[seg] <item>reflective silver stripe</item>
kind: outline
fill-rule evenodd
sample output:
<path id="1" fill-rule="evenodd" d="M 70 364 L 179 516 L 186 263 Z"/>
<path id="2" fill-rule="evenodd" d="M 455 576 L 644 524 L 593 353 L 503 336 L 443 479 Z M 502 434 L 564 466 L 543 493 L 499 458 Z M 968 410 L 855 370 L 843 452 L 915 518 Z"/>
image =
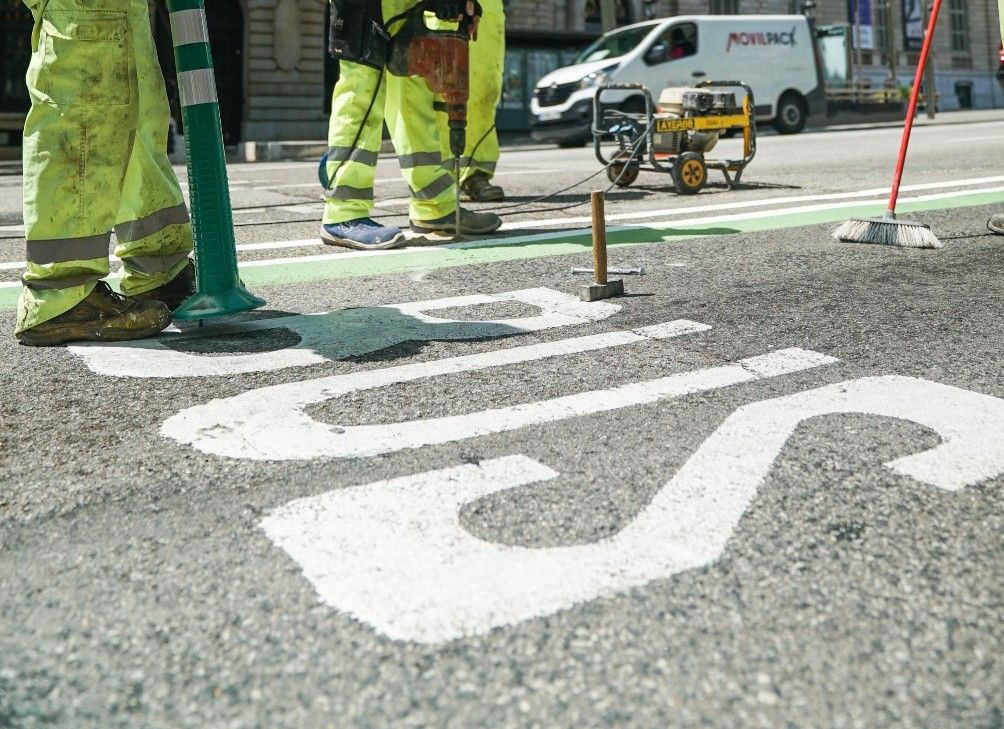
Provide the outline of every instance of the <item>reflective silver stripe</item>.
<path id="1" fill-rule="evenodd" d="M 145 255 L 126 257 L 122 257 L 123 268 L 128 272 L 136 272 L 151 275 L 159 274 L 171 269 L 179 263 L 188 258 L 188 252 L 181 252 L 161 255 Z"/>
<path id="2" fill-rule="evenodd" d="M 187 10 L 172 12 L 170 16 L 173 44 L 179 46 L 197 43 L 209 43 L 209 39 L 206 18 L 204 10 Z"/>
<path id="3" fill-rule="evenodd" d="M 107 233 L 88 237 L 46 240 L 28 240 L 26 246 L 26 257 L 28 262 L 41 265 L 67 262 L 72 261 L 85 261 L 97 259 L 107 259 L 109 250 L 110 233 Z"/>
<path id="4" fill-rule="evenodd" d="M 217 93 L 213 69 L 198 69 L 189 71 L 178 73 L 178 84 L 183 107 L 211 103 L 218 103 Z"/>
<path id="5" fill-rule="evenodd" d="M 373 188 L 359 188 L 342 185 L 339 185 L 333 189 L 325 190 L 325 197 L 329 199 L 342 200 L 374 200 Z"/>
<path id="6" fill-rule="evenodd" d="M 328 149 L 328 162 L 341 162 L 346 160 L 363 164 L 369 166 L 376 166 L 378 159 L 378 153 L 376 152 L 358 148 L 354 149 L 350 147 L 334 147 Z"/>
<path id="7" fill-rule="evenodd" d="M 465 169 L 470 169 L 481 170 L 493 174 L 496 169 L 496 163 L 491 161 L 481 161 L 467 157 L 461 157 L 461 167 Z M 443 160 L 442 167 L 447 170 L 452 171 L 454 158 L 453 157 Z"/>
<path id="8" fill-rule="evenodd" d="M 453 178 L 449 175 L 442 175 L 433 182 L 422 189 L 417 191 L 412 190 L 412 196 L 418 200 L 429 200 L 438 196 L 453 186 Z"/>
<path id="9" fill-rule="evenodd" d="M 115 226 L 115 232 L 119 242 L 134 242 L 155 234 L 172 225 L 184 224 L 190 222 L 190 217 L 186 206 L 183 204 L 178 206 L 161 210 L 139 220 L 122 223 Z"/>
<path id="10" fill-rule="evenodd" d="M 467 168 L 474 168 L 489 172 L 494 173 L 496 169 L 496 162 L 492 161 L 481 161 L 467 157 L 461 157 L 461 166 Z"/>
<path id="11" fill-rule="evenodd" d="M 399 155 L 399 162 L 401 169 L 407 169 L 422 166 L 440 166 L 444 163 L 440 152 L 418 152 L 418 153 Z"/>
<path id="12" fill-rule="evenodd" d="M 96 273 L 92 274 L 84 275 L 74 277 L 58 279 L 27 280 L 23 275 L 21 281 L 24 286 L 33 290 L 56 290 L 70 288 L 96 282 L 102 278 L 101 274 Z"/>

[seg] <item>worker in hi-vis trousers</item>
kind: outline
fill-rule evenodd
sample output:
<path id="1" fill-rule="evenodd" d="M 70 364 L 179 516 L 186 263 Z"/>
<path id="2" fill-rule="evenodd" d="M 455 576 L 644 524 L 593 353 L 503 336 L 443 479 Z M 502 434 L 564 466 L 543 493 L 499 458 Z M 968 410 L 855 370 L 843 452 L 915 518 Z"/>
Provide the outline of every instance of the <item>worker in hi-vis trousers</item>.
<path id="1" fill-rule="evenodd" d="M 992 232 L 999 235 L 1004 235 L 1004 214 L 995 214 L 988 220 L 987 225 L 988 229 Z M 1004 0 L 998 0 L 998 6 L 1000 29 L 1001 33 L 1002 47 L 1004 49 Z M 1001 63 L 1001 68 L 1004 69 L 1004 51 L 1002 49 Z"/>
<path id="2" fill-rule="evenodd" d="M 166 156 L 168 109 L 163 80 L 150 29 L 147 0 L 25 0 L 34 15 L 33 52 L 26 78 L 32 103 L 25 123 L 23 196 L 27 254 L 15 334 L 24 345 L 53 345 L 72 340 L 116 341 L 151 336 L 170 324 L 172 310 L 195 290 L 195 276 L 188 256 L 192 248 L 192 231 L 181 190 Z M 109 244 L 113 229 L 117 240 L 115 255 L 122 260 L 121 296 L 100 280 L 109 274 Z"/>
<path id="3" fill-rule="evenodd" d="M 470 96 L 468 104 L 466 148 L 462 160 L 461 185 L 466 198 L 476 202 L 490 202 L 504 199 L 504 190 L 492 182 L 500 155 L 499 141 L 495 125 L 497 108 L 501 99 L 504 70 L 505 48 L 505 10 L 503 0 L 481 0 L 483 12 L 478 31 L 478 39 L 470 46 Z M 441 113 L 438 118 L 442 155 L 448 162 L 451 158 L 447 118 Z M 429 26 L 435 28 L 456 27 L 438 21 Z"/>
<path id="4" fill-rule="evenodd" d="M 340 77 L 334 88 L 329 133 L 329 148 L 325 165 L 328 183 L 321 235 L 324 243 L 359 249 L 384 249 L 403 245 L 404 235 L 400 228 L 380 224 L 369 217 L 374 204 L 374 180 L 385 120 L 410 192 L 409 215 L 412 230 L 418 233 L 453 233 L 457 212 L 455 187 L 451 173 L 444 166 L 432 94 L 423 78 L 394 76 L 386 70 L 388 41 L 400 28 L 400 21 L 393 20 L 419 4 L 414 0 L 333 0 L 330 50 L 340 63 Z M 466 15 L 474 19 L 480 14 L 480 4 L 469 0 L 427 0 L 425 7 L 439 18 L 456 20 Z M 459 211 L 462 234 L 492 233 L 502 222 L 494 213 L 477 213 L 463 209 Z"/>

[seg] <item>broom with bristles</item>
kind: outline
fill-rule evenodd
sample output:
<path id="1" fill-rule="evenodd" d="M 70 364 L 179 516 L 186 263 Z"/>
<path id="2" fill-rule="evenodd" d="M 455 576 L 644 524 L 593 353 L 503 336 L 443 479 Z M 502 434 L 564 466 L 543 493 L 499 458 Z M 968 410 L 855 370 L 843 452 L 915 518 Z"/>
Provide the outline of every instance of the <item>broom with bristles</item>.
<path id="1" fill-rule="evenodd" d="M 924 72 L 942 0 L 934 0 L 916 71 L 904 128 L 887 211 L 882 218 L 862 219 L 853 219 L 844 223 L 833 232 L 833 237 L 842 241 L 919 248 L 941 248 L 942 244 L 927 225 L 917 222 L 896 219 L 895 210 L 920 90 Z M 935 98 L 926 99 L 927 104 L 935 104 Z"/>

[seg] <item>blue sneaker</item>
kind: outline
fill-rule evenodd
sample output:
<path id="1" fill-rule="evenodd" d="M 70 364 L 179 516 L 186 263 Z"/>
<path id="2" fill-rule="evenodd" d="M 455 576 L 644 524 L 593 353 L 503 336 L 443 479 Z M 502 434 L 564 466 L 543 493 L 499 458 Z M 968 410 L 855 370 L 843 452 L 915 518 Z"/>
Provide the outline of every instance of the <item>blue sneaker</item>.
<path id="1" fill-rule="evenodd" d="M 322 241 L 327 245 L 347 247 L 358 250 L 382 250 L 395 248 L 403 245 L 405 238 L 403 231 L 396 227 L 384 226 L 367 217 L 333 224 L 323 224 L 321 230 Z"/>

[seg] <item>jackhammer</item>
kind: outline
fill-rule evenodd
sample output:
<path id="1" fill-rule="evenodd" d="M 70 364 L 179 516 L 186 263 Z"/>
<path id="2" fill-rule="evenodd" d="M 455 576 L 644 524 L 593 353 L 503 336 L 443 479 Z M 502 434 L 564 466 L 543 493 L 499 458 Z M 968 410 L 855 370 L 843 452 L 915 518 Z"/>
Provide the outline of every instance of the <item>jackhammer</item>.
<path id="1" fill-rule="evenodd" d="M 425 19 L 426 3 L 421 3 L 408 12 L 404 25 L 394 35 L 387 70 L 396 75 L 423 77 L 432 92 L 443 97 L 444 103 L 435 105 L 436 111 L 445 111 L 448 117 L 450 150 L 453 155 L 453 168 L 456 194 L 455 237 L 460 238 L 460 185 L 461 161 L 466 145 L 467 111 L 469 96 L 469 44 L 472 22 L 466 15 L 456 30 L 434 30 L 427 27 Z"/>

